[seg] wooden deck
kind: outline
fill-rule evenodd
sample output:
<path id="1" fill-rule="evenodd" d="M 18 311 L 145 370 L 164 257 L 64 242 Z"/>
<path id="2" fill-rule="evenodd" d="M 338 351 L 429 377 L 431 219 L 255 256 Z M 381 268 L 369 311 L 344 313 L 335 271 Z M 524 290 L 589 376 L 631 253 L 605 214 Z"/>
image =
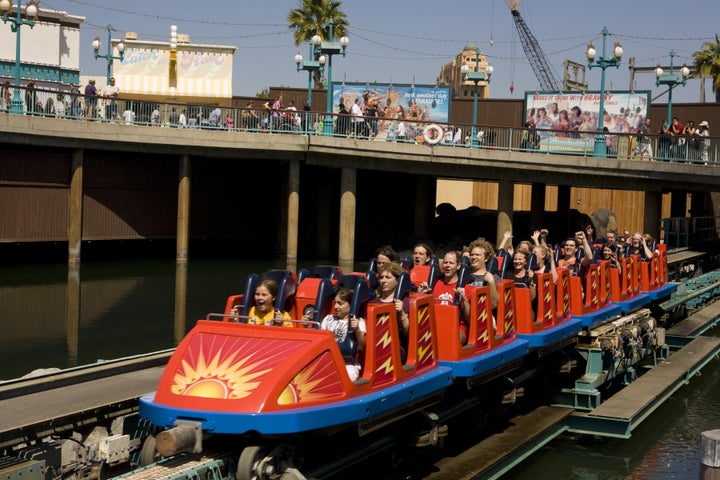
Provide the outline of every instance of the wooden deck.
<path id="1" fill-rule="evenodd" d="M 596 408 L 587 414 L 588 419 L 597 418 L 604 418 L 621 420 L 630 424 L 631 428 L 638 424 L 653 411 L 670 395 L 686 383 L 690 376 L 711 360 L 720 350 L 720 338 L 698 337 L 683 348 L 671 355 L 669 359 L 661 361 L 658 365 Z"/>

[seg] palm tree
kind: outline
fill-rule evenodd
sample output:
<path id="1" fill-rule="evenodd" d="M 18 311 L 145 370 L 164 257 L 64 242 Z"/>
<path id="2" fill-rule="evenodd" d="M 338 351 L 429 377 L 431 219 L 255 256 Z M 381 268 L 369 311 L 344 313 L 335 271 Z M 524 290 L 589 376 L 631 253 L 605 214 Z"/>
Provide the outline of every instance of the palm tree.
<path id="1" fill-rule="evenodd" d="M 716 33 L 715 38 L 715 42 L 705 42 L 703 45 L 703 50 L 693 53 L 695 67 L 705 76 L 710 77 L 712 81 L 713 90 L 715 94 L 716 102 L 720 103 L 720 38 Z"/>
<path id="2" fill-rule="evenodd" d="M 287 17 L 289 29 L 294 30 L 294 35 L 295 45 L 299 47 L 302 44 L 309 41 L 316 34 L 325 40 L 329 38 L 328 25 L 331 17 L 333 21 L 333 27 L 332 38 L 340 38 L 346 34 L 346 29 L 349 24 L 345 13 L 339 10 L 342 4 L 342 1 L 326 0 L 302 0 L 299 8 L 291 9 Z M 314 81 L 316 88 L 319 84 L 321 79 L 320 71 L 314 71 Z"/>

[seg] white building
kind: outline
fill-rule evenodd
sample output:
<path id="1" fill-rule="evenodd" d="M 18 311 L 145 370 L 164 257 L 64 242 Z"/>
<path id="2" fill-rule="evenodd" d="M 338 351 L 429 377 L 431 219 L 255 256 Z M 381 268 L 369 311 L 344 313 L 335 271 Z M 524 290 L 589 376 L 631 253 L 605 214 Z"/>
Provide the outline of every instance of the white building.
<path id="1" fill-rule="evenodd" d="M 226 46 L 190 44 L 188 35 L 177 35 L 176 59 L 173 66 L 171 59 L 171 42 L 146 41 L 137 39 L 137 34 L 128 31 L 124 40 L 125 47 L 123 61 L 115 60 L 113 64 L 113 75 L 121 91 L 121 97 L 149 101 L 185 102 L 230 105 L 232 98 L 232 84 L 233 62 L 236 46 Z M 120 40 L 113 39 L 112 43 L 115 51 Z"/>
<path id="2" fill-rule="evenodd" d="M 80 37 L 80 25 L 85 21 L 85 17 L 70 15 L 65 12 L 40 8 L 38 18 L 33 28 L 23 25 L 20 29 L 20 46 L 21 84 L 25 85 L 31 79 L 35 80 L 37 88 L 65 89 L 67 85 L 80 83 L 79 53 Z M 10 22 L 4 24 L 0 22 L 0 83 L 8 80 L 11 84 L 15 84 L 16 40 L 17 34 L 11 30 Z M 16 5 L 7 16 L 16 17 Z"/>

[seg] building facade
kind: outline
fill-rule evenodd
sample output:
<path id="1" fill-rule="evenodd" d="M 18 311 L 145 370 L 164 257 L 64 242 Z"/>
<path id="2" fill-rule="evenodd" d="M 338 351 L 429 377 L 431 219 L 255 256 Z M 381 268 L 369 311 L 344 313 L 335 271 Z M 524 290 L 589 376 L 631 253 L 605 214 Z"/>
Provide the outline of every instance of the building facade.
<path id="1" fill-rule="evenodd" d="M 41 8 L 33 29 L 24 24 L 20 29 L 21 84 L 26 85 L 30 80 L 34 80 L 37 88 L 53 89 L 62 89 L 71 84 L 79 84 L 80 78 L 80 25 L 85 21 L 85 17 L 71 15 L 63 11 L 47 10 Z M 0 83 L 6 81 L 15 84 L 16 33 L 12 31 L 9 24 L 0 25 Z M 15 18 L 17 5 L 14 5 L 8 15 Z"/>
<path id="2" fill-rule="evenodd" d="M 474 94 L 474 82 L 470 81 L 466 81 L 461 71 L 462 65 L 467 65 L 471 71 L 475 71 L 476 64 L 479 72 L 486 72 L 488 65 L 486 54 L 480 51 L 476 44 L 467 44 L 464 48 L 453 61 L 442 66 L 440 75 L 437 79 L 438 85 L 450 85 L 452 98 L 473 98 Z M 488 99 L 490 94 L 488 81 L 482 81 L 478 83 L 478 99 Z"/>
<path id="3" fill-rule="evenodd" d="M 124 40 L 125 48 L 123 61 L 114 60 L 113 72 L 117 85 L 121 88 L 121 98 L 148 101 L 230 105 L 232 100 L 233 61 L 236 47 L 227 46 L 191 44 L 188 35 L 177 35 L 176 49 L 171 49 L 171 42 L 146 41 L 139 39 L 135 33 L 127 32 Z M 112 39 L 114 50 L 120 40 Z"/>

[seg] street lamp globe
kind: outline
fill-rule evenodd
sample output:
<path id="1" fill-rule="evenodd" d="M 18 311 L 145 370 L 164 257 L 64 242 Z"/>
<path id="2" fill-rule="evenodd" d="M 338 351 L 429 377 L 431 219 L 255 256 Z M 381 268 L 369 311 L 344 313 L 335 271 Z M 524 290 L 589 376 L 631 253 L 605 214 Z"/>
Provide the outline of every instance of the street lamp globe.
<path id="1" fill-rule="evenodd" d="M 587 56 L 588 61 L 593 62 L 596 57 L 597 53 L 592 43 L 590 43 L 587 48 L 586 54 Z"/>
<path id="2" fill-rule="evenodd" d="M 96 36 L 92 43 L 92 46 L 95 52 L 98 53 L 101 46 L 101 42 L 98 36 Z"/>
<path id="3" fill-rule="evenodd" d="M 120 40 L 117 46 L 117 49 L 120 54 L 123 54 L 125 49 L 125 45 L 123 41 L 121 40 Z"/>
<path id="4" fill-rule="evenodd" d="M 38 10 L 37 3 L 33 1 L 34 2 L 29 2 L 26 6 L 26 15 L 30 18 L 36 18 L 38 13 Z"/>
<path id="5" fill-rule="evenodd" d="M 463 64 L 460 69 L 462 74 L 465 75 L 466 75 L 470 72 L 470 68 L 467 64 Z"/>
<path id="6" fill-rule="evenodd" d="M 340 43 L 343 48 L 347 48 L 347 45 L 348 47 L 350 41 L 348 37 L 347 36 L 343 36 L 340 40 Z"/>
<path id="7" fill-rule="evenodd" d="M 623 50 L 620 43 L 616 41 L 613 52 L 614 53 L 614 57 L 616 60 L 620 60 L 623 54 Z"/>
<path id="8" fill-rule="evenodd" d="M 664 71 L 659 64 L 658 64 L 654 72 L 657 80 L 662 74 L 663 76 Z"/>
<path id="9" fill-rule="evenodd" d="M 486 68 L 486 71 L 488 78 L 493 74 L 494 70 L 494 68 L 490 65 L 489 64 Z"/>
<path id="10" fill-rule="evenodd" d="M 326 55 L 321 55 L 318 59 L 320 65 L 323 66 L 327 63 L 327 59 Z"/>
<path id="11" fill-rule="evenodd" d="M 0 10 L 3 14 L 7 14 L 10 10 L 12 6 L 9 0 L 0 0 Z"/>
<path id="12" fill-rule="evenodd" d="M 322 42 L 322 38 L 318 35 L 317 34 L 313 36 L 311 40 L 314 46 L 320 46 Z"/>
<path id="13" fill-rule="evenodd" d="M 294 59 L 299 69 L 300 64 L 303 62 L 303 58 L 301 54 L 299 53 L 295 55 Z"/>
<path id="14" fill-rule="evenodd" d="M 690 71 L 686 64 L 684 64 L 681 70 L 681 77 L 682 75 L 683 79 L 687 79 L 689 77 L 690 73 Z"/>

